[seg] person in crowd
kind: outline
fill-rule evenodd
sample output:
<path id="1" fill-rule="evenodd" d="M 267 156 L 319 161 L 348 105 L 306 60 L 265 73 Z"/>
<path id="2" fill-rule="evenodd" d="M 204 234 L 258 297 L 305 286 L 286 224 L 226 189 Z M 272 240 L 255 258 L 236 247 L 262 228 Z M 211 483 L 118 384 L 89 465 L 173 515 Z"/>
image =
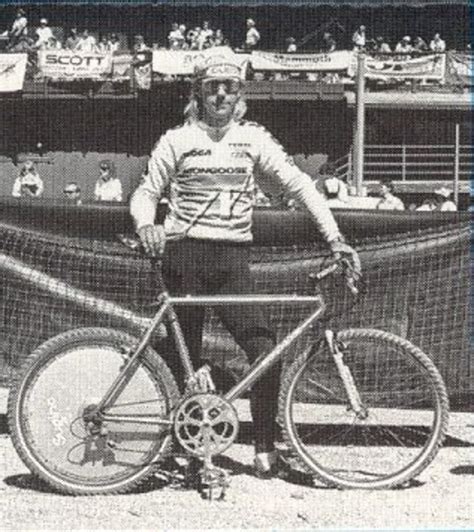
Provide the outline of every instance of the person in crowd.
<path id="1" fill-rule="evenodd" d="M 148 164 L 148 170 L 131 199 L 130 208 L 137 232 L 145 251 L 152 256 L 162 255 L 161 270 L 165 285 L 171 294 L 205 294 L 252 293 L 254 289 L 249 265 L 252 236 L 252 210 L 256 180 L 267 179 L 281 185 L 299 199 L 309 212 L 333 253 L 340 252 L 354 262 L 354 268 L 360 272 L 360 262 L 356 251 L 345 243 L 324 197 L 317 192 L 310 177 L 302 172 L 268 131 L 258 124 L 242 120 L 246 109 L 242 94 L 242 72 L 239 65 L 215 56 L 204 63 L 195 70 L 191 99 L 185 111 L 186 122 L 166 132 L 155 145 Z M 274 474 L 278 456 L 275 449 L 277 401 L 280 369 L 275 365 L 252 388 L 250 401 L 255 430 L 255 466 L 257 474 L 268 477 Z M 216 307 L 222 321 L 252 362 L 272 349 L 275 344 L 275 334 L 262 307 Z M 204 320 L 204 310 L 194 307 L 179 307 L 177 311 L 187 344 L 195 364 L 199 368 Z M 169 210 L 163 225 L 155 225 L 156 207 L 165 190 L 169 190 Z M 203 170 L 191 176 L 189 171 L 197 168 Z M 167 352 L 174 353 L 171 344 Z M 242 155 L 235 159 L 236 152 Z"/>
<path id="2" fill-rule="evenodd" d="M 429 48 L 426 42 L 421 36 L 417 36 L 414 41 L 413 46 L 413 51 L 420 52 L 425 52 L 429 51 Z"/>
<path id="3" fill-rule="evenodd" d="M 187 35 L 187 39 L 188 45 L 190 50 L 198 50 L 199 48 L 200 35 L 201 31 L 201 27 L 197 26 L 195 28 L 188 31 Z"/>
<path id="4" fill-rule="evenodd" d="M 251 51 L 251 50 L 256 49 L 261 39 L 259 31 L 257 30 L 255 21 L 251 18 L 246 19 L 246 25 L 247 29 L 245 41 L 244 45 L 244 49 Z"/>
<path id="5" fill-rule="evenodd" d="M 429 46 L 430 50 L 437 53 L 441 53 L 446 51 L 446 42 L 442 39 L 440 34 L 436 33 L 431 41 Z"/>
<path id="6" fill-rule="evenodd" d="M 286 51 L 289 53 L 293 53 L 297 52 L 297 46 L 295 37 L 291 36 L 286 39 L 287 47 Z"/>
<path id="7" fill-rule="evenodd" d="M 229 45 L 229 41 L 225 37 L 223 33 L 222 29 L 216 29 L 214 36 L 214 46 L 227 46 Z"/>
<path id="8" fill-rule="evenodd" d="M 383 36 L 377 36 L 375 40 L 375 47 L 374 51 L 377 53 L 383 54 L 390 53 L 392 51 L 390 46 L 386 41 Z"/>
<path id="9" fill-rule="evenodd" d="M 186 25 L 184 24 L 180 24 L 178 29 L 179 29 L 180 32 L 182 37 L 181 42 L 181 48 L 182 50 L 186 50 L 189 49 L 189 45 L 186 39 Z"/>
<path id="10" fill-rule="evenodd" d="M 321 51 L 327 53 L 328 53 L 332 52 L 336 50 L 336 42 L 332 34 L 328 32 L 323 33 L 322 42 L 322 46 Z"/>
<path id="11" fill-rule="evenodd" d="M 440 187 L 434 191 L 434 197 L 436 205 L 434 209 L 436 211 L 457 211 L 457 207 L 455 203 L 450 199 L 452 192 L 448 188 L 444 187 Z"/>
<path id="12" fill-rule="evenodd" d="M 404 54 L 408 54 L 412 52 L 413 52 L 413 47 L 411 43 L 411 37 L 409 36 L 404 36 L 397 44 L 395 50 L 396 53 Z"/>
<path id="13" fill-rule="evenodd" d="M 354 33 L 352 37 L 352 41 L 354 46 L 354 50 L 361 50 L 365 49 L 367 42 L 366 31 L 366 27 L 362 24 Z"/>
<path id="14" fill-rule="evenodd" d="M 73 27 L 70 31 L 68 36 L 65 42 L 65 48 L 74 52 L 77 48 L 81 39 L 80 39 L 77 28 Z"/>
<path id="15" fill-rule="evenodd" d="M 416 211 L 433 211 L 435 210 L 437 205 L 434 196 L 429 196 L 429 197 L 425 199 L 421 205 L 415 208 Z"/>
<path id="16" fill-rule="evenodd" d="M 43 44 L 48 43 L 50 39 L 54 37 L 52 30 L 48 25 L 48 20 L 45 18 L 40 18 L 40 26 L 35 30 L 36 38 L 36 47 L 41 48 Z"/>
<path id="17" fill-rule="evenodd" d="M 109 36 L 108 43 L 109 51 L 113 54 L 119 52 L 121 49 L 121 43 L 119 38 L 117 34 L 115 33 L 111 33 L 110 38 Z"/>
<path id="18" fill-rule="evenodd" d="M 179 26 L 177 22 L 173 22 L 171 28 L 171 29 L 168 35 L 168 43 L 169 49 L 174 50 L 179 50 L 183 48 L 183 44 L 185 39 L 183 34 L 181 31 Z"/>
<path id="19" fill-rule="evenodd" d="M 76 182 L 70 182 L 65 186 L 63 191 L 67 202 L 76 205 L 81 205 L 82 203 L 81 194 L 81 190 L 79 186 Z"/>
<path id="20" fill-rule="evenodd" d="M 13 22 L 10 30 L 8 34 L 9 40 L 9 47 L 12 47 L 19 43 L 22 38 L 27 37 L 28 33 L 28 20 L 26 16 L 26 12 L 21 8 L 16 11 L 16 16 Z"/>
<path id="21" fill-rule="evenodd" d="M 322 183 L 322 189 L 328 201 L 329 206 L 332 208 L 348 208 L 348 188 L 346 184 L 338 175 L 336 165 L 331 162 L 324 163 L 319 170 L 318 181 Z"/>
<path id="22" fill-rule="evenodd" d="M 389 180 L 382 180 L 379 185 L 380 187 L 379 194 L 381 198 L 377 204 L 375 209 L 382 210 L 405 210 L 404 204 L 401 199 L 394 195 L 394 187 L 393 183 Z"/>
<path id="23" fill-rule="evenodd" d="M 44 188 L 44 184 L 35 167 L 33 161 L 27 160 L 24 164 L 20 172 L 13 185 L 12 194 L 13 197 L 21 197 L 38 198 L 43 194 Z"/>
<path id="24" fill-rule="evenodd" d="M 43 46 L 42 49 L 46 50 L 55 51 L 60 50 L 62 49 L 62 45 L 60 41 L 53 35 Z"/>
<path id="25" fill-rule="evenodd" d="M 97 45 L 97 51 L 100 53 L 104 54 L 109 53 L 111 52 L 110 47 L 110 39 L 108 35 L 109 34 L 102 34 Z"/>
<path id="26" fill-rule="evenodd" d="M 8 51 L 12 53 L 25 53 L 29 54 L 37 50 L 34 40 L 26 34 L 23 34 L 19 39 L 15 41 L 15 44 L 8 46 Z M 31 64 L 30 59 L 28 62 L 27 69 Z"/>
<path id="27" fill-rule="evenodd" d="M 121 202 L 123 194 L 121 180 L 115 175 L 115 167 L 111 161 L 104 160 L 100 162 L 99 168 L 100 174 L 99 178 L 96 183 L 94 191 L 94 199 L 98 201 Z"/>
<path id="28" fill-rule="evenodd" d="M 93 53 L 97 51 L 97 44 L 96 39 L 92 34 L 91 36 L 86 28 L 80 37 L 79 41 L 76 47 L 76 50 L 88 53 Z"/>
<path id="29" fill-rule="evenodd" d="M 150 49 L 146 44 L 143 36 L 141 35 L 135 35 L 133 44 L 132 49 L 133 53 L 136 54 L 150 51 Z"/>
<path id="30" fill-rule="evenodd" d="M 209 21 L 203 21 L 202 29 L 199 35 L 198 42 L 199 40 L 198 48 L 203 49 L 211 47 L 213 43 L 214 31 L 210 28 Z"/>

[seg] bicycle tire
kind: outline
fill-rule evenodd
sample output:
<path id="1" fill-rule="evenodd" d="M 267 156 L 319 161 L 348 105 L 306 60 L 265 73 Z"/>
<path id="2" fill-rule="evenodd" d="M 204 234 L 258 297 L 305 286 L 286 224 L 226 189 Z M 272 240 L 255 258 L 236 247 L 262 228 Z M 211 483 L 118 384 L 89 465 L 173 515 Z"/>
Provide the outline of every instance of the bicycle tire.
<path id="1" fill-rule="evenodd" d="M 363 403 L 368 410 L 368 418 L 360 421 L 350 409 L 344 386 L 326 342 L 322 341 L 300 355 L 284 372 L 279 398 L 279 418 L 283 423 L 283 439 L 296 455 L 293 459 L 302 470 L 328 486 L 343 488 L 357 488 L 378 489 L 398 486 L 406 483 L 421 473 L 434 459 L 445 437 L 449 415 L 449 401 L 443 380 L 430 358 L 410 342 L 387 332 L 371 329 L 347 329 L 337 333 L 337 339 L 344 344 L 344 359 L 350 370 Z"/>
<path id="2" fill-rule="evenodd" d="M 52 338 L 41 345 L 28 357 L 13 384 L 8 403 L 8 421 L 13 444 L 21 459 L 34 475 L 39 477 L 55 490 L 75 495 L 115 494 L 128 492 L 149 478 L 157 462 L 168 452 L 171 441 L 171 426 L 166 428 L 135 423 L 105 422 L 100 436 L 90 434 L 81 415 L 85 407 L 98 403 L 126 361 L 127 354 L 137 345 L 137 339 L 123 332 L 102 328 L 82 328 L 66 332 Z M 121 415 L 155 415 L 168 418 L 180 395 L 173 376 L 163 359 L 149 347 L 143 353 L 138 368 L 110 408 L 110 412 Z"/>

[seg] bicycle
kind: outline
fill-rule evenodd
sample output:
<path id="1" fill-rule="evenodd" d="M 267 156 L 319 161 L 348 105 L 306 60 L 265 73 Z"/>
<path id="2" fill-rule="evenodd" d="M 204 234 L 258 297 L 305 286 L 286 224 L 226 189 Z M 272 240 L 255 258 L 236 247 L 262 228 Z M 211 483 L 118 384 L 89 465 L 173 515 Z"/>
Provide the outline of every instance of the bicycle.
<path id="1" fill-rule="evenodd" d="M 86 495 L 127 492 L 149 478 L 176 447 L 187 456 L 198 457 L 202 466 L 199 471 L 202 492 L 211 497 L 218 491 L 221 497 L 229 483 L 227 473 L 213 464 L 213 458 L 227 450 L 238 435 L 239 421 L 234 403 L 275 363 L 280 360 L 286 350 L 321 318 L 325 310 L 323 295 L 246 295 L 173 297 L 164 291 L 157 299 L 157 310 L 141 338 L 136 338 L 125 332 L 102 328 L 81 328 L 58 335 L 39 346 L 27 359 L 10 394 L 8 416 L 12 441 L 20 457 L 30 470 L 60 492 Z M 446 388 L 438 371 L 428 356 L 407 340 L 382 330 L 358 328 L 335 332 L 328 329 L 283 369 L 281 380 L 278 417 L 284 440 L 295 466 L 311 478 L 333 487 L 378 489 L 398 486 L 408 482 L 424 470 L 436 456 L 447 430 L 449 406 Z M 186 304 L 199 305 L 266 304 L 270 303 L 293 304 L 310 303 L 313 307 L 309 316 L 286 335 L 268 355 L 253 364 L 243 378 L 224 393 L 217 393 L 207 365 L 195 371 L 173 306 Z M 180 395 L 175 379 L 163 359 L 150 345 L 153 334 L 164 321 L 168 322 L 186 377 L 186 390 Z M 356 295 L 358 290 L 346 262 L 339 257 L 312 278 L 316 283 L 339 270 L 343 270 L 349 288 Z"/>

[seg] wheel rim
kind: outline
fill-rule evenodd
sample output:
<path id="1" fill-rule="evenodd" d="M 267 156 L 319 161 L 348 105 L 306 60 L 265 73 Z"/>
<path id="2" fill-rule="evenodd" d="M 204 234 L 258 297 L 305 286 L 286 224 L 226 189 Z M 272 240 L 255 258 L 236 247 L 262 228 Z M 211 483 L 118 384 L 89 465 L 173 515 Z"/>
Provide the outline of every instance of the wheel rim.
<path id="1" fill-rule="evenodd" d="M 398 484 L 414 476 L 427 465 L 439 441 L 442 424 L 439 398 L 434 381 L 421 363 L 400 345 L 369 336 L 356 336 L 345 341 L 348 351 L 344 358 L 351 368 L 364 405 L 368 408 L 368 419 L 360 420 L 348 407 L 348 401 L 333 361 L 327 349 L 321 349 L 302 366 L 293 380 L 287 396 L 286 408 L 290 440 L 297 449 L 306 466 L 329 483 L 351 487 L 375 488 Z"/>
<path id="2" fill-rule="evenodd" d="M 24 451 L 43 477 L 76 489 L 107 488 L 140 475 L 145 467 L 150 465 L 160 451 L 167 432 L 157 426 L 132 423 L 102 423 L 102 434 L 89 430 L 83 418 L 84 410 L 97 403 L 116 377 L 125 360 L 125 355 L 117 348 L 99 343 L 95 345 L 73 347 L 49 358 L 39 371 L 31 372 L 29 378 L 25 380 L 19 395 L 17 418 L 20 422 L 19 439 Z M 146 366 L 142 364 L 107 413 L 119 415 L 144 415 L 165 417 L 169 409 L 168 400 Z"/>

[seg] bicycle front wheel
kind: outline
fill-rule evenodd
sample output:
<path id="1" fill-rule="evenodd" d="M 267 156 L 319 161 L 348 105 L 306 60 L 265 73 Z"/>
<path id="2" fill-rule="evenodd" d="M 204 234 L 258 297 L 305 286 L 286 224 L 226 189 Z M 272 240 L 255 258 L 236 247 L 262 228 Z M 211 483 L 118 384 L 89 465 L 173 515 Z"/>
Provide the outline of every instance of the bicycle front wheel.
<path id="1" fill-rule="evenodd" d="M 126 363 L 130 353 L 137 344 L 137 340 L 125 333 L 101 328 L 85 328 L 70 331 L 52 338 L 43 344 L 30 356 L 11 391 L 8 408 L 8 416 L 12 441 L 19 455 L 30 470 L 57 490 L 78 495 L 87 494 L 123 493 L 134 487 L 150 475 L 157 460 L 163 455 L 170 441 L 170 412 L 178 397 L 178 390 L 172 375 L 162 359 L 150 348 L 146 349 L 135 372 L 129 376 L 124 388 L 103 413 L 109 416 L 117 416 L 116 420 L 91 423 L 86 414 L 99 403 Z M 155 424 L 155 420 L 164 420 L 165 424 Z"/>
<path id="2" fill-rule="evenodd" d="M 284 438 L 296 452 L 298 462 L 305 470 L 327 485 L 345 488 L 385 488 L 403 484 L 417 475 L 433 460 L 442 443 L 447 428 L 449 407 L 447 393 L 441 376 L 428 356 L 408 341 L 386 332 L 368 329 L 350 329 L 339 332 L 337 336 L 345 364 L 351 373 L 357 395 L 363 410 L 357 413 L 354 409 L 328 346 L 323 341 L 310 353 L 302 354 L 284 373 L 280 395 L 280 417 L 284 422 Z"/>

